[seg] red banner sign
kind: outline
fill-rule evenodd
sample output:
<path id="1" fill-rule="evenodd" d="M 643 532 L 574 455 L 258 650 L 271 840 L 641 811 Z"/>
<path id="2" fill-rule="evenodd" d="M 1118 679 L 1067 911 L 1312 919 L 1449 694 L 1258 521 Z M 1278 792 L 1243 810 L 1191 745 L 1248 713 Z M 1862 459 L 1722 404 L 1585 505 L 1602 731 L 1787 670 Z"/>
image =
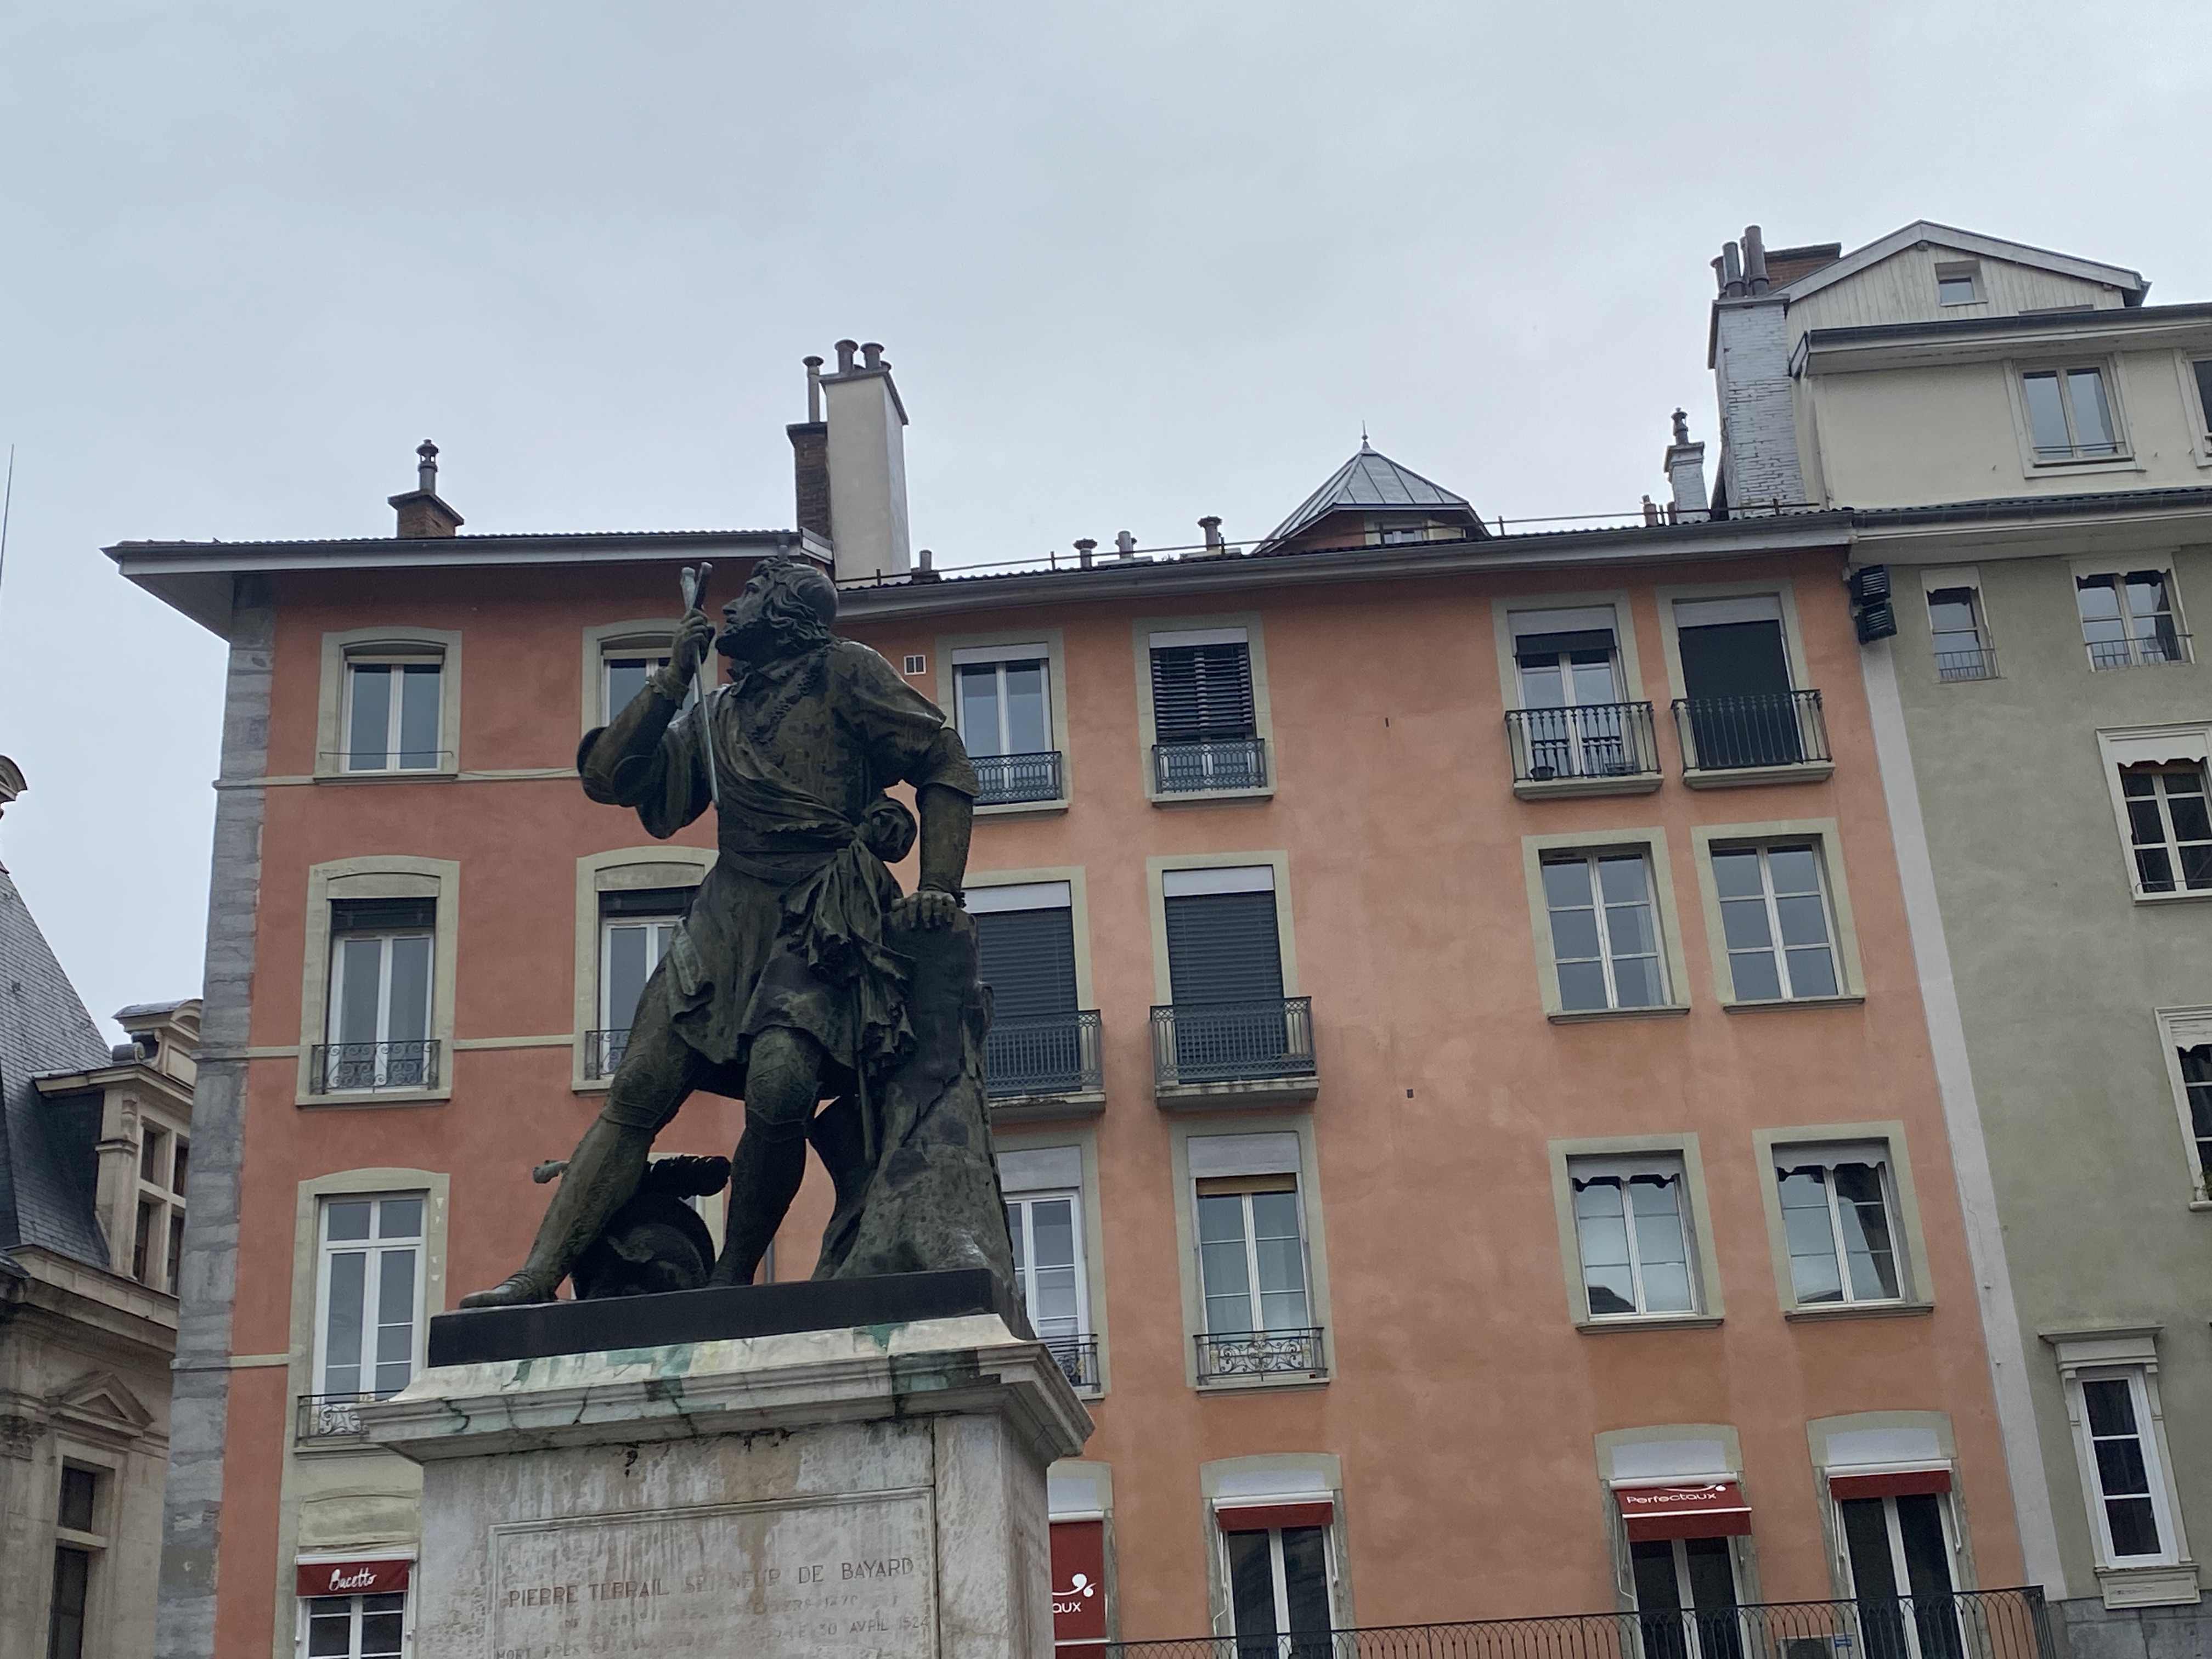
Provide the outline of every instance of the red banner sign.
<path id="1" fill-rule="evenodd" d="M 1631 1541 L 1649 1541 L 1684 1538 L 1747 1535 L 1751 1530 L 1750 1513 L 1739 1486 L 1732 1480 L 1660 1486 L 1616 1489 L 1615 1494 Z"/>
<path id="2" fill-rule="evenodd" d="M 376 1559 L 295 1564 L 295 1594 L 301 1597 L 390 1594 L 405 1591 L 410 1581 L 413 1559 Z"/>
<path id="3" fill-rule="evenodd" d="M 1103 1521 L 1096 1519 L 1052 1522 L 1049 1530 L 1055 1650 L 1061 1659 L 1103 1659 L 1108 1628 L 1104 1580 Z"/>

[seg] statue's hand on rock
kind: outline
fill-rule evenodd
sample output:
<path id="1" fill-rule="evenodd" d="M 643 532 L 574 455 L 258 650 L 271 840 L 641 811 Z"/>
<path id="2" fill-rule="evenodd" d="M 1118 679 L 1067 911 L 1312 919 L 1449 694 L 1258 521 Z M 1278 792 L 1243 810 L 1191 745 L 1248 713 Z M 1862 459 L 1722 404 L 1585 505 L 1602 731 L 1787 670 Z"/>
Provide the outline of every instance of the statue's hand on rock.
<path id="1" fill-rule="evenodd" d="M 934 930 L 949 926 L 962 909 L 960 899 L 955 894 L 931 888 L 923 888 L 899 898 L 891 908 L 891 917 L 896 926 Z"/>

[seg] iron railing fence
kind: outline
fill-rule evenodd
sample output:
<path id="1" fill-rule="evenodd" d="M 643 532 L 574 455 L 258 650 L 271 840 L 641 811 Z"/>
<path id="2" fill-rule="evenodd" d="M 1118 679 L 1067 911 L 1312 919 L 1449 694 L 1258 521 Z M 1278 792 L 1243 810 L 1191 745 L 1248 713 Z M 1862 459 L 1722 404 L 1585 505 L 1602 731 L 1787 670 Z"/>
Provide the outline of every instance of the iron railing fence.
<path id="1" fill-rule="evenodd" d="M 1676 699 L 1673 704 L 1686 771 L 1712 771 L 1796 764 L 1831 760 L 1820 690 L 1806 690 L 1729 696 Z"/>
<path id="2" fill-rule="evenodd" d="M 1506 714 L 1516 782 L 1656 776 L 1659 771 L 1650 702 L 1590 704 L 1578 707 L 1510 710 Z"/>
<path id="3" fill-rule="evenodd" d="M 2191 635 L 2160 627 L 2149 635 L 2089 640 L 2086 643 L 2092 667 L 2101 670 L 2191 661 Z"/>
<path id="4" fill-rule="evenodd" d="M 311 1093 L 434 1088 L 439 1084 L 440 1043 L 436 1039 L 372 1042 L 350 1042 L 315 1045 L 311 1049 L 308 1084 Z"/>
<path id="5" fill-rule="evenodd" d="M 1607 1613 L 1318 1632 L 1297 1635 L 1231 1636 L 1109 1644 L 1102 1650 L 1112 1659 L 2056 1659 L 2048 1610 L 2040 1588 L 1955 1592 L 1938 1597 L 1890 1596 L 1850 1601 L 1749 1605 L 1706 1613 L 1663 1612 Z"/>
<path id="6" fill-rule="evenodd" d="M 1072 1386 L 1081 1390 L 1096 1390 L 1099 1386 L 1098 1347 L 1097 1337 L 1086 1334 L 1064 1337 L 1051 1337 L 1042 1339 Z"/>
<path id="7" fill-rule="evenodd" d="M 1322 1327 L 1256 1331 L 1211 1333 L 1195 1337 L 1198 1376 L 1201 1382 L 1268 1375 L 1298 1374 L 1319 1378 L 1328 1375 Z"/>
<path id="8" fill-rule="evenodd" d="M 1992 645 L 1985 643 L 1978 646 L 1935 653 L 1939 681 L 1947 682 L 1983 679 L 1997 677 L 1996 653 Z"/>
<path id="9" fill-rule="evenodd" d="M 625 1054 L 629 1028 L 618 1028 L 586 1031 L 583 1075 L 588 1079 L 611 1078 L 619 1067 Z"/>
<path id="10" fill-rule="evenodd" d="M 992 1100 L 1094 1092 L 1103 1090 L 1100 1014 L 1094 1009 L 1046 1014 L 995 1018 L 985 1038 L 986 1092 Z"/>
<path id="11" fill-rule="evenodd" d="M 1062 757 L 1060 750 L 1022 754 L 970 756 L 981 787 L 975 805 L 985 805 L 1059 800 L 1062 793 Z"/>
<path id="12" fill-rule="evenodd" d="M 1226 789 L 1264 788 L 1268 781 L 1265 740 L 1256 737 L 1178 739 L 1155 744 L 1153 750 L 1156 788 L 1162 794 Z"/>
<path id="13" fill-rule="evenodd" d="M 1258 1081 L 1316 1075 L 1310 997 L 1154 1006 L 1151 1012 L 1157 1087 L 1218 1082 Z"/>
<path id="14" fill-rule="evenodd" d="M 298 1396 L 295 1402 L 295 1438 L 300 1443 L 359 1437 L 363 1431 L 357 1408 L 362 1405 L 389 1397 L 387 1393 L 366 1392 Z"/>

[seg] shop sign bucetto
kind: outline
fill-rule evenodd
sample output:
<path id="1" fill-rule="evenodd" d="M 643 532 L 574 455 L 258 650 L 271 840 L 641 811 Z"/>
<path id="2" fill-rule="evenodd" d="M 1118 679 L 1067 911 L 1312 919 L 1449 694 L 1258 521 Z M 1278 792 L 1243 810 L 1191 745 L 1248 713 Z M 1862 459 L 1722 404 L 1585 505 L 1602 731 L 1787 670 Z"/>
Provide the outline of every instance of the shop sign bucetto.
<path id="1" fill-rule="evenodd" d="M 1055 1651 L 1060 1659 L 1103 1659 L 1108 1628 L 1103 1583 L 1103 1520 L 1090 1519 L 1052 1522 L 1049 1531 Z"/>
<path id="2" fill-rule="evenodd" d="M 295 1563 L 295 1595 L 303 1597 L 403 1593 L 410 1586 L 413 1559 L 368 1559 Z"/>
<path id="3" fill-rule="evenodd" d="M 1750 1514 L 1739 1485 L 1733 1480 L 1614 1489 L 1630 1541 L 1639 1542 L 1686 1538 L 1747 1535 L 1751 1532 Z"/>

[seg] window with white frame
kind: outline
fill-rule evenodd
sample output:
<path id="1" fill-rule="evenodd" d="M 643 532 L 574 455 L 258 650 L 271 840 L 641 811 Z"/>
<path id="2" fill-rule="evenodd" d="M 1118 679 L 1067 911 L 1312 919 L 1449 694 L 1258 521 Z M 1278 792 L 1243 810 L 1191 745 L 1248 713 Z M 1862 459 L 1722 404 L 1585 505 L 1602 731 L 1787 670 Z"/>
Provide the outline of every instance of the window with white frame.
<path id="1" fill-rule="evenodd" d="M 1516 757 L 1532 781 L 1627 776 L 1654 769 L 1644 707 L 1626 703 L 1614 606 L 1608 605 L 1514 611 L 1509 614 L 1518 695 L 1509 724 L 1527 752 Z"/>
<path id="2" fill-rule="evenodd" d="M 2175 1053 L 2187 1130 L 2195 1152 L 2197 1188 L 2200 1196 L 2212 1195 L 2212 1042 L 2203 1042 L 2187 1047 L 2177 1047 Z"/>
<path id="3" fill-rule="evenodd" d="M 2212 357 L 2195 360 L 2191 366 L 2197 393 L 2199 429 L 2212 441 Z"/>
<path id="4" fill-rule="evenodd" d="M 1690 1248 L 1689 1207 L 1682 1160 L 1677 1154 L 1571 1158 L 1568 1166 L 1583 1279 L 1589 1313 L 1594 1321 L 1615 1316 L 1695 1312 L 1698 1299 Z"/>
<path id="5" fill-rule="evenodd" d="M 611 720 L 641 691 L 654 671 L 667 665 L 671 659 L 669 641 L 664 635 L 606 641 L 601 646 L 600 724 Z M 696 700 L 696 685 L 687 692 L 681 707 L 688 709 Z"/>
<path id="6" fill-rule="evenodd" d="M 349 773 L 439 770 L 452 760 L 441 750 L 442 657 L 418 654 L 349 654 L 345 663 L 343 770 Z"/>
<path id="7" fill-rule="evenodd" d="M 2126 810 L 2138 892 L 2153 894 L 2212 890 L 2212 811 L 2208 811 L 2207 769 L 2200 762 L 2131 764 L 2120 769 L 2120 785 Z"/>
<path id="8" fill-rule="evenodd" d="M 1661 1006 L 1668 999 L 1653 881 L 1648 852 L 1639 848 L 1547 853 L 1540 862 L 1561 1008 L 1568 1012 Z"/>
<path id="9" fill-rule="evenodd" d="M 400 1659 L 404 1652 L 405 1592 L 308 1598 L 302 1603 L 306 1659 Z"/>
<path id="10" fill-rule="evenodd" d="M 1213 1334 L 1300 1331 L 1310 1324 L 1297 1176 L 1285 1174 L 1201 1178 L 1197 1182 L 1197 1217 L 1206 1331 Z"/>
<path id="11" fill-rule="evenodd" d="M 436 901 L 428 898 L 345 899 L 331 901 L 331 957 L 326 1034 L 313 1083 L 319 1091 L 427 1088 L 437 1083 L 436 1043 L 430 1039 Z"/>
<path id="12" fill-rule="evenodd" d="M 1329 1528 L 1319 1525 L 1224 1532 L 1233 1627 L 1238 1654 L 1303 1659 L 1331 1652 L 1333 1626 Z"/>
<path id="13" fill-rule="evenodd" d="M 425 1259 L 423 1193 L 325 1198 L 319 1221 L 314 1386 L 319 1397 L 386 1398 L 404 1388 L 415 1372 L 422 1329 Z"/>
<path id="14" fill-rule="evenodd" d="M 1933 653 L 1940 681 L 1944 683 L 1992 678 L 1996 671 L 1978 587 L 1967 582 L 1927 588 L 1926 594 Z"/>
<path id="15" fill-rule="evenodd" d="M 1017 1278 L 1035 1334 L 1054 1352 L 1077 1387 L 1095 1387 L 1097 1380 L 1090 1346 L 1088 1301 L 1079 1192 L 1067 1190 L 1008 1194 L 1006 1207 Z"/>
<path id="16" fill-rule="evenodd" d="M 1152 696 L 1154 791 L 1163 794 L 1230 788 L 1261 788 L 1269 782 L 1264 744 L 1260 738 L 1255 678 L 1247 629 L 1235 628 L 1158 632 L 1150 636 L 1150 675 Z"/>
<path id="17" fill-rule="evenodd" d="M 1061 758 L 1055 738 L 1052 701 L 1050 647 L 1043 642 L 955 648 L 951 653 L 955 724 L 976 768 L 981 787 L 976 804 L 988 805 L 1058 800 L 1064 793 Z"/>
<path id="18" fill-rule="evenodd" d="M 586 1076 L 612 1076 L 625 1053 L 628 1036 L 646 985 L 670 949 L 696 890 L 691 888 L 604 890 L 599 896 L 600 923 L 598 1024 L 587 1056 Z"/>
<path id="19" fill-rule="evenodd" d="M 1795 1301 L 1802 1306 L 1896 1302 L 1906 1295 L 1888 1147 L 1878 1142 L 1839 1146 L 1777 1146 L 1774 1154 L 1780 1209 Z"/>
<path id="20" fill-rule="evenodd" d="M 2092 1485 L 2091 1505 L 2100 1550 L 2109 1565 L 2144 1565 L 2172 1559 L 2174 1537 L 2144 1369 L 2130 1366 L 2080 1370 L 2072 1380 L 2080 1395 L 2079 1426 Z"/>
<path id="21" fill-rule="evenodd" d="M 1946 307 L 1974 303 L 1982 300 L 1979 265 L 1976 261 L 1939 262 L 1935 267 L 1939 305 Z"/>
<path id="22" fill-rule="evenodd" d="M 2101 368 L 2092 365 L 2026 372 L 2021 378 L 2034 454 L 2039 462 L 2106 459 L 2120 454 L 2117 428 Z"/>
<path id="23" fill-rule="evenodd" d="M 1715 847 L 1710 855 L 1735 1001 L 1747 1002 L 1832 997 L 1842 992 L 1833 920 L 1824 883 L 1821 847 L 1814 841 L 1784 841 L 1747 846 Z"/>
<path id="24" fill-rule="evenodd" d="M 2077 604 L 2084 639 L 2092 667 L 2101 670 L 2185 661 L 2185 635 L 2179 628 L 2171 572 L 2161 568 L 2078 574 L 2076 578 Z"/>

